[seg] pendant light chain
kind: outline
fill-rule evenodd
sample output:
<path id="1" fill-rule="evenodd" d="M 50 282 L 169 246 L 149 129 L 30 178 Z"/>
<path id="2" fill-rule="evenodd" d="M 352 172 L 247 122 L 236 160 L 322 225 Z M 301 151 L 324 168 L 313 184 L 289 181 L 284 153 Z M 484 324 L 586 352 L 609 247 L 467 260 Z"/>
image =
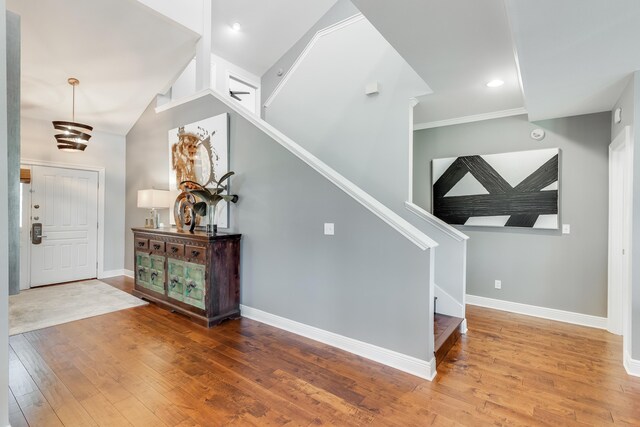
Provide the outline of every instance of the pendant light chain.
<path id="1" fill-rule="evenodd" d="M 72 84 L 72 122 L 75 122 L 75 90 L 76 84 Z"/>

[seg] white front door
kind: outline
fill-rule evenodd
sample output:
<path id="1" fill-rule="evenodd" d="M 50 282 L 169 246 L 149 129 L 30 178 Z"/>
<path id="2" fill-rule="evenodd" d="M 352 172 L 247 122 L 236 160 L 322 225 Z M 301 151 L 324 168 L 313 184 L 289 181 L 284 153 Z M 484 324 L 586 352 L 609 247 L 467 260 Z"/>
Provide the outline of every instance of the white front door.
<path id="1" fill-rule="evenodd" d="M 97 210 L 98 172 L 41 166 L 32 166 L 31 216 L 32 233 L 34 224 L 42 224 L 42 238 L 40 243 L 34 242 L 32 235 L 31 252 L 31 287 L 93 278 L 97 277 Z"/>

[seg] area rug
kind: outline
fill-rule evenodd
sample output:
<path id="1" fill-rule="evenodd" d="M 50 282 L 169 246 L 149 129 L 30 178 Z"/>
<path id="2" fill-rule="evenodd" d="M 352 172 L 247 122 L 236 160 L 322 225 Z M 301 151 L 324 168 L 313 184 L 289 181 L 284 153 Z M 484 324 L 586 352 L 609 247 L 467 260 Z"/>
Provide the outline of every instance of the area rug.
<path id="1" fill-rule="evenodd" d="M 129 308 L 146 305 L 144 301 L 98 280 L 91 280 L 67 284 L 50 286 L 22 291 L 18 295 L 10 296 L 9 301 L 9 313 L 10 335 L 18 334 L 104 314 Z"/>

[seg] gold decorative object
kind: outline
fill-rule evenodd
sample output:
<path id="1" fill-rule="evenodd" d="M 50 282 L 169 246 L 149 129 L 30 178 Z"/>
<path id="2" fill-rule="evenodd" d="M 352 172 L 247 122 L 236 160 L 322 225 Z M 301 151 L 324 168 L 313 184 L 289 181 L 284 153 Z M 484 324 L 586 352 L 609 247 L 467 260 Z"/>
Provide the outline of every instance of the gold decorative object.
<path id="1" fill-rule="evenodd" d="M 204 190 L 204 187 L 193 181 L 182 181 L 179 187 L 182 192 L 178 195 L 174 204 L 174 218 L 177 229 L 181 231 L 186 227 L 189 227 L 190 231 L 194 230 L 196 226 L 199 226 L 201 218 L 195 212 L 194 206 L 197 202 L 196 197 L 188 191 L 188 189 L 199 190 Z"/>

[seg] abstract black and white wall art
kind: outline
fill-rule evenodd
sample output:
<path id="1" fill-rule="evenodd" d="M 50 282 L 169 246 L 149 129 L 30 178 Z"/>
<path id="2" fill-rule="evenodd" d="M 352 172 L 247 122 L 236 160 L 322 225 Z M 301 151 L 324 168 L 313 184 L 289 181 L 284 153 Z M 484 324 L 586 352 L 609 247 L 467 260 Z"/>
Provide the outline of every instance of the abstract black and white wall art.
<path id="1" fill-rule="evenodd" d="M 472 226 L 515 227 L 526 227 L 540 229 L 558 229 L 559 148 L 485 155 L 477 155 L 432 160 L 433 204 L 433 214 L 447 223 Z"/>

